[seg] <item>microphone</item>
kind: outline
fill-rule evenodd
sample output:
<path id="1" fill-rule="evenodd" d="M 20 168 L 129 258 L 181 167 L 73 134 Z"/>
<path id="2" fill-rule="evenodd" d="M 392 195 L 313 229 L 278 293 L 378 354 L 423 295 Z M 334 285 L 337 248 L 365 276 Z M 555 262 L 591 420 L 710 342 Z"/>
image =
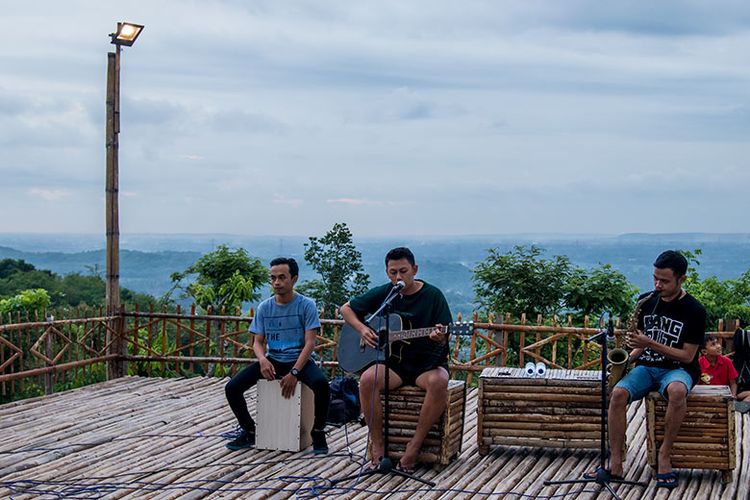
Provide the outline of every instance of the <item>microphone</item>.
<path id="1" fill-rule="evenodd" d="M 398 292 L 403 289 L 406 285 L 404 281 L 402 280 L 398 280 L 400 281 L 397 281 L 392 290 L 395 292 Z"/>
<path id="2" fill-rule="evenodd" d="M 614 328 L 614 324 L 611 315 L 610 315 L 605 329 L 600 331 L 584 340 L 585 343 L 600 341 L 601 337 L 606 335 L 606 339 L 609 343 L 615 341 Z"/>

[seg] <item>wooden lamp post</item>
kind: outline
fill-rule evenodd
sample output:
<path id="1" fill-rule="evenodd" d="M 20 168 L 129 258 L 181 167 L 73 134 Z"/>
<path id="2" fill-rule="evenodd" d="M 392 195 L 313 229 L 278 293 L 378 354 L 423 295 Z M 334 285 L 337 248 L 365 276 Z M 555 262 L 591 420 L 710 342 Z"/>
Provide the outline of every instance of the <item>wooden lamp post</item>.
<path id="1" fill-rule="evenodd" d="M 145 26 L 130 23 L 118 22 L 116 32 L 110 34 L 112 44 L 116 45 L 116 52 L 108 52 L 106 111 L 106 182 L 105 190 L 106 216 L 106 312 L 109 317 L 117 316 L 120 311 L 119 266 L 119 207 L 118 203 L 119 185 L 119 162 L 118 158 L 119 148 L 120 116 L 120 55 L 122 46 L 132 46 Z M 126 353 L 125 340 L 122 335 L 121 321 L 119 317 L 110 321 L 107 336 L 108 354 L 122 355 Z M 108 379 L 125 376 L 126 366 L 123 360 L 108 361 Z"/>

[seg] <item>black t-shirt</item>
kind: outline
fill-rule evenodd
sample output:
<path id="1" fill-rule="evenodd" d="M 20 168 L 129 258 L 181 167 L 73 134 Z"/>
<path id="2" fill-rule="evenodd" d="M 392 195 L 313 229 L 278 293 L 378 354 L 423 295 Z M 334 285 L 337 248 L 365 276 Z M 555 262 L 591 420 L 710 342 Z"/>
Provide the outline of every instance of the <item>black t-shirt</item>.
<path id="1" fill-rule="evenodd" d="M 398 295 L 391 303 L 391 312 L 402 317 L 403 330 L 426 328 L 439 324 L 446 325 L 452 322 L 452 316 L 447 302 L 442 292 L 436 287 L 422 281 L 423 285 L 419 291 L 410 295 Z M 417 366 L 433 366 L 447 362 L 448 356 L 448 344 L 442 344 L 429 339 L 429 337 L 420 337 L 403 341 L 395 342 L 393 352 L 399 351 L 402 358 Z M 349 302 L 350 307 L 361 318 L 377 310 L 393 287 L 390 283 L 370 289 L 362 295 L 354 298 Z"/>
<path id="2" fill-rule="evenodd" d="M 687 293 L 680 298 L 667 302 L 658 297 L 649 299 L 643 306 L 639 316 L 638 327 L 649 337 L 659 343 L 676 348 L 682 348 L 685 343 L 699 346 L 692 361 L 687 364 L 667 357 L 649 348 L 645 349 L 635 364 L 663 368 L 684 368 L 691 376 L 696 384 L 700 376 L 700 370 L 698 360 L 706 329 L 706 310 L 691 294 Z"/>

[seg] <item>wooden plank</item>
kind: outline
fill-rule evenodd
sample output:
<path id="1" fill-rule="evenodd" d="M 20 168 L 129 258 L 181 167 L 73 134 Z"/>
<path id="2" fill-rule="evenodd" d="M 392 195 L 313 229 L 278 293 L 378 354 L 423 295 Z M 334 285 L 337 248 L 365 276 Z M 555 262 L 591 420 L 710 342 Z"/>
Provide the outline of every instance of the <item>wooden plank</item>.
<path id="1" fill-rule="evenodd" d="M 0 406 L 0 432 L 12 439 L 0 443 L 0 484 L 31 479 L 38 481 L 34 491 L 13 491 L 0 486 L 0 497 L 29 498 L 64 496 L 74 488 L 112 498 L 196 499 L 209 498 L 257 498 L 290 499 L 299 496 L 334 496 L 338 498 L 429 498 L 489 498 L 562 495 L 570 499 L 609 498 L 608 493 L 579 493 L 581 485 L 544 487 L 544 479 L 575 479 L 598 464 L 598 450 L 538 448 L 498 446 L 482 457 L 477 441 L 477 389 L 467 394 L 461 455 L 441 472 L 423 467 L 416 474 L 437 482 L 436 489 L 423 488 L 420 484 L 392 476 L 377 476 L 343 483 L 334 491 L 302 489 L 324 484 L 327 479 L 358 473 L 364 452 L 367 429 L 356 424 L 329 429 L 328 442 L 331 453 L 325 457 L 314 457 L 307 449 L 297 453 L 258 450 L 228 451 L 220 434 L 232 429 L 236 424 L 224 398 L 223 387 L 227 380 L 197 377 L 190 379 L 152 379 L 129 377 L 42 398 Z M 737 439 L 736 469 L 730 483 L 723 485 L 718 471 L 680 470 L 680 486 L 675 492 L 657 491 L 646 456 L 646 404 L 638 401 L 628 408 L 626 477 L 647 482 L 647 488 L 616 486 L 616 490 L 623 499 L 658 498 L 718 498 L 734 500 L 748 498 L 748 470 L 750 459 L 749 415 L 733 415 Z M 538 414 L 536 424 L 566 415 Z M 254 409 L 255 390 L 246 393 L 252 413 Z M 570 415 L 580 419 L 586 425 L 586 415 Z M 596 491 L 596 486 L 585 487 L 586 492 Z"/>

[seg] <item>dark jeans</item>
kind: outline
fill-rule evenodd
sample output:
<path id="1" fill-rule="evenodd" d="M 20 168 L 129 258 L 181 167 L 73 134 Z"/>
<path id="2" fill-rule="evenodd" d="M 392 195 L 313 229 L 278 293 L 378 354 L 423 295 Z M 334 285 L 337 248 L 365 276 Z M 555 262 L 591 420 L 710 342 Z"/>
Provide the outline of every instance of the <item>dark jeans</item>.
<path id="1" fill-rule="evenodd" d="M 225 387 L 226 396 L 230 406 L 237 419 L 240 426 L 247 431 L 255 432 L 255 423 L 249 413 L 244 395 L 244 393 L 256 384 L 262 377 L 260 369 L 260 363 L 256 362 L 245 368 L 234 376 Z M 309 360 L 299 372 L 298 380 L 308 386 L 314 393 L 315 408 L 314 429 L 324 430 L 328 411 L 330 395 L 328 382 L 324 374 L 312 360 Z M 275 368 L 277 379 L 289 373 L 295 362 L 284 363 L 268 358 Z"/>

